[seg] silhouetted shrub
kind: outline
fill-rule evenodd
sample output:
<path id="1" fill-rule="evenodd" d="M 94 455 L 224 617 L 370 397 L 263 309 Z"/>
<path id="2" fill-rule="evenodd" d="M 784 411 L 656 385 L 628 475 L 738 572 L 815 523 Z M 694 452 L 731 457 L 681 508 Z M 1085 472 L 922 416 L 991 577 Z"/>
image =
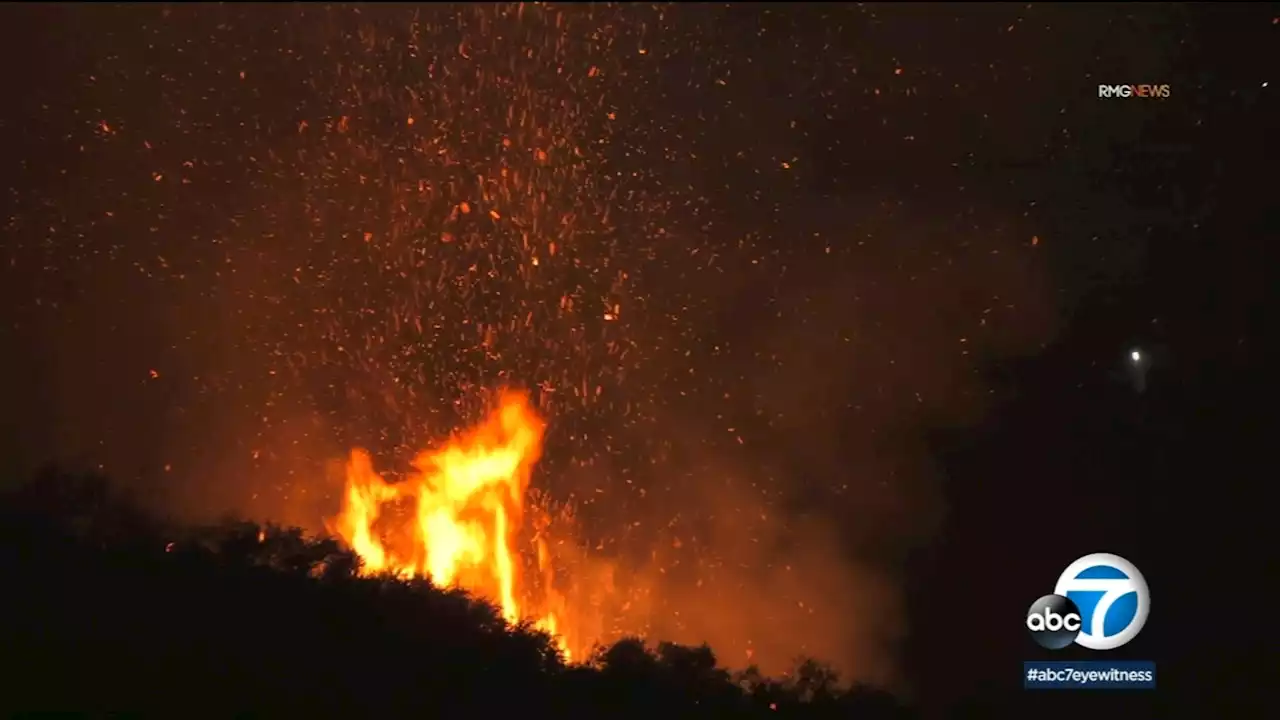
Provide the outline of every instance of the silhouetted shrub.
<path id="1" fill-rule="evenodd" d="M 238 521 L 197 529 L 170 528 L 140 512 L 99 478 L 47 471 L 0 502 L 0 568 L 10 606 L 3 616 L 0 644 L 10 661 L 0 691 L 8 710 L 152 710 L 175 716 L 248 711 L 258 714 L 363 717 L 467 717 L 504 712 L 562 717 L 804 717 L 889 718 L 902 712 L 889 696 L 858 689 L 843 692 L 830 668 L 806 660 L 787 681 L 770 680 L 751 668 L 735 676 L 719 666 L 711 648 L 662 643 L 653 649 L 634 637 L 600 649 L 586 664 L 566 665 L 551 638 L 527 625 L 507 626 L 494 607 L 457 590 L 441 590 L 422 580 L 359 576 L 359 560 L 332 540 L 307 538 L 300 530 Z"/>

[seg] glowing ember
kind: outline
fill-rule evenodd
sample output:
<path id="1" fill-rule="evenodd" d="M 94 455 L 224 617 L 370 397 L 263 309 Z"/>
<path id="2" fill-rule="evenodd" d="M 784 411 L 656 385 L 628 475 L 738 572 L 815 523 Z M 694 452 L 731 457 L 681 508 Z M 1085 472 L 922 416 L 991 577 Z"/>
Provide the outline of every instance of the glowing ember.
<path id="1" fill-rule="evenodd" d="M 389 572 L 405 577 L 426 577 L 440 587 L 460 587 L 497 605 L 509 624 L 532 618 L 536 626 L 554 636 L 564 654 L 570 656 L 560 617 L 550 609 L 563 604 L 552 586 L 551 556 L 541 533 L 534 533 L 531 543 L 542 576 L 539 597 L 521 583 L 520 534 L 526 515 L 539 514 L 532 526 L 545 529 L 547 519 L 538 508 L 526 507 L 526 494 L 533 465 L 540 456 L 544 425 L 523 394 L 504 393 L 495 411 L 478 427 L 451 439 L 443 448 L 419 454 L 413 464 L 417 471 L 400 483 L 390 484 L 374 470 L 369 454 L 355 449 L 346 468 L 346 486 L 342 511 L 329 525 L 364 560 L 363 572 L 370 574 Z"/>

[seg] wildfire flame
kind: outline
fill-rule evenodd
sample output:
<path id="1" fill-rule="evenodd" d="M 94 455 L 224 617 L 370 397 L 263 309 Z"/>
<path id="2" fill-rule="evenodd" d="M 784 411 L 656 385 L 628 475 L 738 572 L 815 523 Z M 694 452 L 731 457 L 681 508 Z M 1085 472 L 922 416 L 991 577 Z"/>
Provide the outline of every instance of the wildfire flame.
<path id="1" fill-rule="evenodd" d="M 531 470 L 540 456 L 545 425 L 522 393 L 503 393 L 495 410 L 481 425 L 451 439 L 442 449 L 420 452 L 413 464 L 415 472 L 401 482 L 390 483 L 374 470 L 369 453 L 354 449 L 346 466 L 346 485 L 342 510 L 329 526 L 363 561 L 362 573 L 373 574 L 390 572 L 403 577 L 426 577 L 439 587 L 460 587 L 497 605 L 506 621 L 513 624 L 528 619 L 555 638 L 562 652 L 570 655 L 557 607 L 563 607 L 563 599 L 554 591 L 552 557 L 543 533 L 547 520 L 540 509 L 526 506 Z M 532 515 L 532 555 L 541 574 L 539 594 L 522 584 L 521 532 L 528 515 Z"/>

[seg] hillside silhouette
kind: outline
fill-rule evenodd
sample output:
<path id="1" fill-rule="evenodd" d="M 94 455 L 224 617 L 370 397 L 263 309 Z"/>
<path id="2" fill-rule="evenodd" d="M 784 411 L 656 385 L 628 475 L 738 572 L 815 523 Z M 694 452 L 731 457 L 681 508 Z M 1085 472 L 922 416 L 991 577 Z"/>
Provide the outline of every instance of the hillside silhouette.
<path id="1" fill-rule="evenodd" d="M 785 717 L 896 718 L 909 716 L 891 695 L 865 687 L 842 688 L 836 673 L 815 660 L 802 660 L 786 678 L 770 679 L 751 668 L 734 673 L 720 667 L 712 649 L 626 639 L 599 651 L 586 663 L 567 665 L 550 637 L 529 627 L 508 627 L 494 607 L 456 590 L 442 590 L 425 581 L 359 576 L 359 560 L 332 540 L 307 538 L 300 530 L 230 521 L 211 528 L 168 528 L 100 477 L 49 470 L 2 498 L 0 556 L 10 602 L 0 637 L 12 664 L 0 693 L 7 710 L 146 710 L 180 714 L 252 711 L 256 714 L 363 717 L 459 717 L 506 712 L 559 717 Z"/>

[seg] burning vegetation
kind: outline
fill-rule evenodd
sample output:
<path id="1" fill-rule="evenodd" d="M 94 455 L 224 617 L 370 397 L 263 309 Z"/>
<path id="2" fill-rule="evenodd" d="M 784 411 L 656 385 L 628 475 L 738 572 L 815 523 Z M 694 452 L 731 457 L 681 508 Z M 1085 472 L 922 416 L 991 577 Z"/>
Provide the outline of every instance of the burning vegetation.
<path id="1" fill-rule="evenodd" d="M 366 574 L 388 573 L 405 578 L 424 577 L 441 587 L 460 587 L 495 604 L 509 624 L 531 619 L 537 628 L 555 637 L 562 651 L 570 658 L 572 631 L 564 625 L 564 597 L 555 589 L 555 571 L 549 541 L 550 511 L 527 503 L 531 471 L 540 454 L 544 425 L 522 394 L 504 393 L 492 415 L 477 427 L 453 438 L 442 448 L 421 453 L 414 462 L 415 472 L 399 483 L 390 483 L 374 470 L 371 457 L 364 450 L 354 450 L 346 467 L 346 485 L 341 513 L 331 523 L 332 530 L 361 558 Z M 534 568 L 525 568 L 525 558 L 533 558 Z"/>
<path id="2" fill-rule="evenodd" d="M 383 544 L 384 573 L 380 574 L 334 540 L 310 538 L 300 530 L 238 522 L 184 531 L 149 515 L 98 477 L 50 473 L 0 497 L 0 573 L 15 583 L 11 611 L 0 624 L 6 651 L 24 660 L 3 684 L 7 708 L 144 707 L 185 715 L 197 697 L 202 712 L 304 713 L 314 716 L 462 716 L 500 712 L 543 712 L 559 717 L 653 717 L 656 713 L 695 712 L 722 717 L 859 717 L 871 719 L 905 717 L 889 695 L 862 687 L 842 688 L 832 670 L 814 661 L 802 662 L 782 679 L 771 679 L 753 668 L 735 673 L 723 668 L 710 648 L 624 638 L 571 664 L 565 662 L 563 639 L 510 619 L 543 606 L 487 602 L 457 588 L 445 590 L 426 580 L 446 577 L 444 567 L 431 570 L 431 543 Z M 475 549 L 457 562 L 454 579 L 484 593 L 503 593 L 502 566 L 493 556 L 487 568 Z M 462 511 L 457 523 L 494 544 L 503 536 L 492 507 L 473 521 Z M 495 414 L 493 430 L 507 420 L 532 419 L 515 396 Z M 509 595 L 518 599 L 522 587 L 517 573 L 510 575 Z M 476 448 L 460 437 L 448 448 Z M 477 443 L 486 438 L 481 429 L 469 437 Z M 491 545 L 486 557 L 503 552 Z"/>
<path id="3" fill-rule="evenodd" d="M 945 263 L 897 256 L 896 209 L 857 222 L 847 202 L 799 200 L 812 128 L 792 109 L 834 113 L 836 92 L 778 104 L 770 88 L 825 71 L 830 59 L 797 42 L 793 61 L 762 63 L 739 49 L 756 45 L 754 26 L 724 34 L 735 13 L 716 6 L 507 4 L 410 6 L 137 6 L 110 10 L 67 42 L 93 72 L 55 85 L 85 92 L 77 109 L 51 102 L 29 125 L 76 149 L 74 168 L 46 162 L 57 187 L 27 194 L 13 224 L 15 269 L 44 268 L 43 288 L 86 285 L 83 304 L 40 291 L 32 314 L 75 344 L 119 348 L 122 335 L 148 338 L 111 362 L 61 365 L 73 434 L 92 446 L 95 466 L 140 487 L 164 509 L 202 522 L 225 511 L 335 535 L 360 558 L 363 573 L 463 589 L 496 605 L 503 620 L 543 628 L 574 661 L 625 635 L 716 646 L 730 666 L 783 671 L 797 655 L 822 656 L 861 681 L 886 682 L 900 626 L 892 572 L 854 555 L 887 555 L 926 526 L 916 498 L 883 462 L 880 429 L 940 396 L 913 358 L 947 356 L 952 329 L 907 331 L 935 315 L 933 305 L 900 301 Z M 318 459 L 348 455 L 341 483 L 329 488 Z M 968 319 L 998 325 L 1001 311 L 985 297 Z M 109 386 L 129 393 L 90 409 L 79 404 Z M 691 113 L 685 98 L 714 98 L 715 108 Z M 514 384 L 530 391 L 493 398 L 490 389 Z M 784 73 L 769 82 L 739 82 L 764 71 Z M 837 73 L 854 93 L 865 75 Z M 444 427 L 459 431 L 423 451 Z M 732 183 L 699 177 L 714 168 Z"/>

